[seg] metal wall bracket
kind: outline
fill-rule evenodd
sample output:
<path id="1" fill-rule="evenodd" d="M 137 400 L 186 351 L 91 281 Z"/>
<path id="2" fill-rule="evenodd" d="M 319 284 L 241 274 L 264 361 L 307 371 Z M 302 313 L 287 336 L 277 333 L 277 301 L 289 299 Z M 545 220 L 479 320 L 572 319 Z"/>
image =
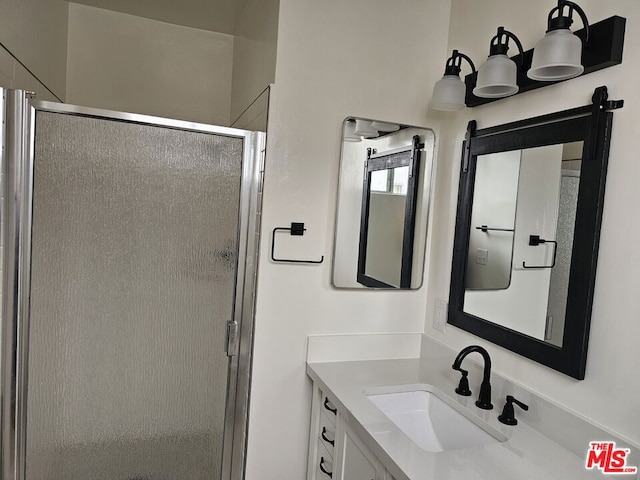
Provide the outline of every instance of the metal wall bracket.
<path id="1" fill-rule="evenodd" d="M 275 243 L 276 233 L 280 231 L 289 231 L 291 236 L 302 236 L 306 230 L 304 227 L 304 223 L 300 222 L 292 222 L 290 227 L 275 227 L 272 232 L 271 255 L 272 261 L 277 262 L 289 263 L 306 264 L 321 264 L 324 260 L 324 255 L 318 260 L 303 260 L 291 259 L 275 258 Z"/>
<path id="2" fill-rule="evenodd" d="M 475 229 L 480 230 L 485 233 L 487 233 L 490 231 L 512 232 L 514 232 L 514 229 L 510 229 L 500 228 L 489 227 L 486 225 L 482 225 L 480 226 L 476 226 Z"/>
<path id="3" fill-rule="evenodd" d="M 468 169 L 470 156 L 470 147 L 471 139 L 475 136 L 477 128 L 477 122 L 474 120 L 470 120 L 468 124 L 463 147 L 463 172 L 467 173 Z"/>
<path id="4" fill-rule="evenodd" d="M 231 357 L 238 354 L 238 339 L 239 341 L 238 332 L 239 325 L 235 320 L 231 320 L 227 322 L 227 328 L 225 345 L 225 349 L 227 356 Z"/>
<path id="5" fill-rule="evenodd" d="M 588 141 L 586 142 L 585 149 L 587 153 L 586 158 L 590 160 L 594 159 L 597 151 L 597 145 L 594 136 L 600 127 L 600 123 L 603 121 L 602 114 L 609 111 L 621 108 L 624 106 L 624 100 L 608 100 L 608 90 L 606 86 L 602 86 L 597 88 L 596 88 L 592 97 L 592 120 L 591 129 L 594 134 L 589 135 Z"/>

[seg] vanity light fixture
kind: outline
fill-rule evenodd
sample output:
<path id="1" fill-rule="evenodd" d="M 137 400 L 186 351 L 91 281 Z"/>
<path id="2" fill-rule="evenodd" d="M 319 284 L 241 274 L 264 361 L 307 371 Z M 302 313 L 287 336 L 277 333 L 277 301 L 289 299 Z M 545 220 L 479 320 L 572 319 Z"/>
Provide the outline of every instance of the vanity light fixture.
<path id="1" fill-rule="evenodd" d="M 343 141 L 348 142 L 362 142 L 362 137 L 355 134 L 356 121 L 353 119 L 348 119 L 344 124 Z"/>
<path id="2" fill-rule="evenodd" d="M 374 121 L 371 124 L 373 128 L 374 128 L 380 132 L 384 132 L 386 133 L 398 131 L 400 129 L 400 125 L 386 122 Z"/>
<path id="3" fill-rule="evenodd" d="M 447 61 L 444 76 L 435 84 L 432 97 L 430 103 L 430 107 L 436 110 L 449 111 L 459 110 L 465 107 L 465 98 L 466 88 L 460 77 L 462 59 L 466 60 L 471 67 L 473 76 L 477 73 L 475 66 L 470 58 L 457 50 L 453 50 L 452 56 Z"/>
<path id="4" fill-rule="evenodd" d="M 378 137 L 380 132 L 372 126 L 372 122 L 360 119 L 355 119 L 355 127 L 354 134 L 361 137 L 370 138 Z"/>
<path id="5" fill-rule="evenodd" d="M 534 49 L 531 67 L 527 74 L 530 79 L 541 81 L 558 81 L 576 77 L 582 74 L 584 70 L 582 63 L 582 40 L 571 32 L 570 27 L 573 22 L 573 14 L 574 10 L 578 13 L 584 25 L 584 41 L 586 45 L 589 40 L 589 24 L 585 12 L 576 4 L 568 0 L 558 0 L 558 5 L 551 10 L 548 16 L 548 28 L 544 38 L 537 43 Z"/>
<path id="6" fill-rule="evenodd" d="M 490 52 L 487 61 L 480 66 L 478 70 L 476 86 L 473 90 L 473 94 L 478 97 L 485 98 L 501 98 L 513 95 L 517 93 L 519 89 L 517 82 L 518 65 L 506 55 L 509 48 L 509 39 L 513 39 L 517 46 L 520 52 L 519 63 L 521 68 L 523 50 L 522 45 L 517 36 L 500 26 L 490 43 Z"/>
<path id="7" fill-rule="evenodd" d="M 622 63 L 626 22 L 626 18 L 615 15 L 590 25 L 584 11 L 577 5 L 569 0 L 557 0 L 557 5 L 549 12 L 545 37 L 533 48 L 523 52 L 520 44 L 520 53 L 508 59 L 521 67 L 516 69 L 516 81 L 505 81 L 506 73 L 498 74 L 507 71 L 506 53 L 502 54 L 509 39 L 515 39 L 515 35 L 511 36 L 506 30 L 499 28 L 498 33 L 491 41 L 489 57 L 477 73 L 472 67 L 473 72 L 465 76 L 464 81 L 466 90 L 464 101 L 450 102 L 442 102 L 446 92 L 456 90 L 459 99 L 459 86 L 456 82 L 460 67 L 460 58 L 464 58 L 455 49 L 453 57 L 448 60 L 444 79 L 435 84 L 431 107 L 440 110 L 453 110 L 465 107 L 474 107 L 498 100 L 506 96 L 518 94 L 550 85 L 556 82 L 587 74 Z M 581 17 L 584 28 L 574 32 L 569 29 L 573 22 L 574 11 Z M 509 67 L 513 72 L 513 64 Z M 502 70 L 498 67 L 500 61 Z"/>

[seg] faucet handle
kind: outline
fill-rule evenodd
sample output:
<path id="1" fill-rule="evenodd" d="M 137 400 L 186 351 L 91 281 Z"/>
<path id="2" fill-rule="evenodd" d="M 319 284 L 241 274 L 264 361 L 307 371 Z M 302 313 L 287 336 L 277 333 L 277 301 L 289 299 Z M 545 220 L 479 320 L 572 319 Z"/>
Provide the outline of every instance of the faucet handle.
<path id="1" fill-rule="evenodd" d="M 458 386 L 455 390 L 456 393 L 463 396 L 470 396 L 472 393 L 469 388 L 468 375 L 468 371 L 463 369 L 459 367 L 451 367 L 455 370 L 459 371 L 462 375 Z"/>
<path id="2" fill-rule="evenodd" d="M 506 401 L 502 413 L 498 418 L 499 421 L 504 424 L 514 426 L 512 425 L 517 425 L 518 421 L 515 417 L 514 411 L 513 404 L 514 403 L 524 410 L 526 411 L 530 408 L 527 405 L 516 399 L 510 395 L 506 395 Z"/>

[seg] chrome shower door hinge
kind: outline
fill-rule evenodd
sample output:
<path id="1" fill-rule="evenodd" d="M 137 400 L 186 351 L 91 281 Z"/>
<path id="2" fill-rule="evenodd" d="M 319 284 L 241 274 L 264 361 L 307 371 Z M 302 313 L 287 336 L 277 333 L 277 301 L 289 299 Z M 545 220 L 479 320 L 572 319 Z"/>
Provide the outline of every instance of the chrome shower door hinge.
<path id="1" fill-rule="evenodd" d="M 227 337 L 224 348 L 227 353 L 227 357 L 235 357 L 238 353 L 238 322 L 230 319 L 227 323 Z"/>
<path id="2" fill-rule="evenodd" d="M 227 356 L 231 357 L 237 355 L 238 351 L 238 322 L 231 320 L 227 322 L 226 342 L 225 349 Z"/>

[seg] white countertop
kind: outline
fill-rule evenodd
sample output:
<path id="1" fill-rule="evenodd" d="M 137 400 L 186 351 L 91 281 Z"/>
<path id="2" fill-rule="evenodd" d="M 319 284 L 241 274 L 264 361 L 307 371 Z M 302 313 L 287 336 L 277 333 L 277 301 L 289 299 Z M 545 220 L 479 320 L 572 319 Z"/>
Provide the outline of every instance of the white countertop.
<path id="1" fill-rule="evenodd" d="M 525 423 L 526 415 L 536 418 L 535 405 L 526 413 L 516 407 L 517 426 L 505 426 L 497 420 L 505 401 L 502 395 L 494 391 L 492 399 L 494 410 L 485 411 L 474 406 L 478 389 L 472 384 L 473 395 L 467 398 L 454 393 L 460 375 L 451 369 L 452 357 L 424 359 L 377 360 L 319 363 L 309 363 L 306 371 L 344 414 L 348 423 L 393 476 L 398 480 L 573 480 L 612 478 L 596 471 L 585 470 L 585 458 L 573 453 Z M 415 444 L 366 398 L 364 391 L 380 387 L 425 384 L 435 387 L 507 437 L 506 442 L 434 453 L 422 449 Z M 636 476 L 625 475 L 612 477 L 635 480 Z"/>

